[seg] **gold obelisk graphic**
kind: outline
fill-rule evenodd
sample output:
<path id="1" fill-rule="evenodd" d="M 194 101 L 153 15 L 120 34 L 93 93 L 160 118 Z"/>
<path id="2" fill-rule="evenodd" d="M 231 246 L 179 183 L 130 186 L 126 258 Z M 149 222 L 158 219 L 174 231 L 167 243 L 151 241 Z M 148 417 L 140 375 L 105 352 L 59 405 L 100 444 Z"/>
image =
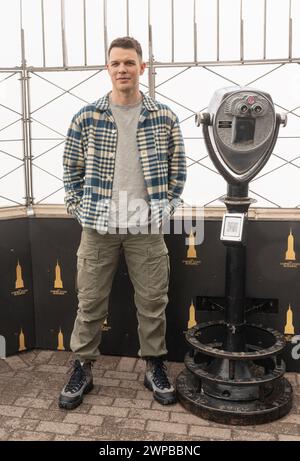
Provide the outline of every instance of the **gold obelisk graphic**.
<path id="1" fill-rule="evenodd" d="M 296 257 L 294 249 L 294 237 L 292 233 L 292 231 L 290 228 L 290 233 L 288 237 L 288 239 L 287 250 L 285 256 L 285 260 L 295 261 Z"/>
<path id="2" fill-rule="evenodd" d="M 197 256 L 195 246 L 195 237 L 193 231 L 191 230 L 188 241 L 189 241 L 189 245 L 187 253 L 187 258 L 197 258 Z"/>
<path id="3" fill-rule="evenodd" d="M 61 277 L 61 269 L 58 263 L 58 259 L 57 262 L 55 269 L 55 275 L 54 288 L 63 288 L 63 285 Z"/>
<path id="4" fill-rule="evenodd" d="M 24 282 L 22 278 L 22 269 L 20 265 L 19 261 L 18 259 L 18 263 L 16 267 L 16 278 L 15 287 L 16 289 L 23 288 L 24 288 Z"/>
<path id="5" fill-rule="evenodd" d="M 58 334 L 58 345 L 57 350 L 61 350 L 61 351 L 65 350 L 64 343 L 64 339 L 63 334 L 60 326 L 60 330 Z"/>
<path id="6" fill-rule="evenodd" d="M 286 335 L 293 335 L 295 334 L 295 330 L 293 324 L 293 312 L 291 308 L 290 303 L 286 314 L 286 323 L 284 331 L 285 336 Z"/>
<path id="7" fill-rule="evenodd" d="M 21 329 L 19 336 L 19 352 L 26 350 L 25 339 L 25 338 L 22 328 Z"/>
<path id="8" fill-rule="evenodd" d="M 192 299 L 191 304 L 189 309 L 189 313 L 188 330 L 197 324 L 195 316 L 195 307 Z"/>

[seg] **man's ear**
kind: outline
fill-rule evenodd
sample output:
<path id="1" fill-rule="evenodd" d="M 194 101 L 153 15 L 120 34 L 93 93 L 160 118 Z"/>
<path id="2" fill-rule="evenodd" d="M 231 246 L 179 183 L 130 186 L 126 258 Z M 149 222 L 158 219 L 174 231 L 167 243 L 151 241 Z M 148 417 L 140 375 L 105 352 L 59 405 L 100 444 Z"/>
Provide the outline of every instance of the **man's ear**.
<path id="1" fill-rule="evenodd" d="M 140 74 L 141 76 L 143 74 L 146 68 L 146 64 L 144 61 L 141 65 L 141 69 Z"/>

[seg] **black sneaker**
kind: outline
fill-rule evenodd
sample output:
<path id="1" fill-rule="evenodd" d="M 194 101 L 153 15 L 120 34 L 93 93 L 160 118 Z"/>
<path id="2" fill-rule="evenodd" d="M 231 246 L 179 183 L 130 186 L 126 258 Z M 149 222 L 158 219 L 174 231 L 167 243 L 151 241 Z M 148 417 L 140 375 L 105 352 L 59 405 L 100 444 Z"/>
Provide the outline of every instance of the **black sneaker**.
<path id="1" fill-rule="evenodd" d="M 72 362 L 73 371 L 68 383 L 63 389 L 60 395 L 58 404 L 60 408 L 66 409 L 70 410 L 75 408 L 81 404 L 83 400 L 83 395 L 89 393 L 93 388 L 93 380 L 91 368 L 92 364 L 91 362 L 87 362 L 82 365 L 78 359 Z"/>
<path id="2" fill-rule="evenodd" d="M 166 372 L 167 372 L 167 368 L 162 359 L 158 357 L 156 357 L 146 360 L 146 371 L 144 379 L 144 386 L 153 392 L 153 398 L 161 404 L 166 405 L 176 403 L 176 394 L 175 390 L 173 386 L 170 382 Z"/>

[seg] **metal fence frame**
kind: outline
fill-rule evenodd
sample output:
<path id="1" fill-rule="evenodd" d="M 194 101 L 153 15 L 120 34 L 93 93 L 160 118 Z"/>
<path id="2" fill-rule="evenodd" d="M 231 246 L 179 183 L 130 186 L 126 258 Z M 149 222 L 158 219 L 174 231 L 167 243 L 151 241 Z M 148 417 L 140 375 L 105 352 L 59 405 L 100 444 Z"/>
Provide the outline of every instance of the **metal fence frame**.
<path id="1" fill-rule="evenodd" d="M 151 0 L 147 0 L 148 4 L 148 42 L 149 60 L 147 64 L 148 70 L 148 92 L 153 98 L 161 93 L 157 90 L 160 85 L 156 85 L 155 77 L 156 69 L 163 68 L 183 68 L 183 70 L 177 73 L 164 82 L 171 80 L 192 67 L 202 67 L 224 78 L 220 70 L 222 66 L 227 66 L 267 64 L 277 64 L 277 67 L 259 77 L 256 81 L 271 72 L 275 71 L 279 68 L 290 63 L 300 64 L 300 57 L 294 57 L 292 48 L 293 40 L 293 28 L 292 5 L 293 0 L 289 0 L 289 25 L 288 30 L 289 38 L 288 57 L 275 59 L 266 59 L 267 27 L 267 16 L 268 0 L 264 0 L 264 25 L 262 51 L 262 58 L 249 60 L 244 58 L 244 33 L 243 0 L 240 0 L 240 34 L 239 38 L 240 56 L 239 60 L 220 60 L 220 0 L 216 0 L 217 14 L 216 20 L 217 24 L 216 32 L 217 36 L 216 60 L 198 61 L 197 38 L 197 25 L 196 16 L 197 0 L 193 0 L 193 34 L 194 40 L 193 61 L 179 62 L 174 59 L 175 54 L 174 47 L 175 28 L 174 21 L 174 0 L 170 0 L 171 10 L 171 29 L 172 39 L 171 60 L 167 62 L 159 62 L 155 60 L 153 50 L 152 22 L 151 13 Z M 24 30 L 22 23 L 22 16 L 23 0 L 20 0 L 20 10 L 21 58 L 21 65 L 13 68 L 5 67 L 0 68 L 0 73 L 8 73 L 12 76 L 18 73 L 20 79 L 22 110 L 21 116 L 23 133 L 23 155 L 25 196 L 23 205 L 30 209 L 35 203 L 33 188 L 33 164 L 31 123 L 33 119 L 31 110 L 30 81 L 31 75 L 41 72 L 80 71 L 93 71 L 100 72 L 105 70 L 106 59 L 104 64 L 92 65 L 87 64 L 86 9 L 86 0 L 82 0 L 83 4 L 84 56 L 84 65 L 78 66 L 68 66 L 68 57 L 66 36 L 65 5 L 65 0 L 60 0 L 61 14 L 61 20 L 62 66 L 46 66 L 44 0 L 40 0 L 42 27 L 42 55 L 43 67 L 28 65 L 26 60 Z M 106 57 L 108 48 L 107 25 L 107 0 L 103 0 L 104 36 L 104 52 Z M 127 35 L 130 34 L 129 22 L 130 16 L 130 0 L 124 0 L 126 4 L 126 25 Z M 298 108 L 289 109 L 277 105 L 278 107 L 299 117 L 295 112 Z M 63 94 L 73 89 L 64 90 Z M 58 138 L 61 142 L 56 145 L 60 145 L 64 141 Z M 230 83 L 239 84 L 228 79 Z M 208 68 L 207 66 L 216 68 L 219 70 Z M 50 82 L 61 89 L 56 83 Z M 88 80 L 84 79 L 80 84 Z M 40 202 L 48 198 L 44 197 Z M 15 169 L 5 175 L 10 174 Z M 45 105 L 52 101 L 48 101 Z"/>

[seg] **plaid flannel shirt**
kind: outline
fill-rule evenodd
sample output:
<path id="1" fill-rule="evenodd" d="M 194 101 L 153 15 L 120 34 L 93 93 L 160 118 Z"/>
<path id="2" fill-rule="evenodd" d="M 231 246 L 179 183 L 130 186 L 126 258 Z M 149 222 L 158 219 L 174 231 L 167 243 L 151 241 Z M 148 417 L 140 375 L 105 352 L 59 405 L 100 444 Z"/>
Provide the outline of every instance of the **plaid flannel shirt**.
<path id="1" fill-rule="evenodd" d="M 117 143 L 117 128 L 109 104 L 109 93 L 95 102 L 85 106 L 74 116 L 67 133 L 63 158 L 63 179 L 65 190 L 65 202 L 68 213 L 74 215 L 83 227 L 93 228 L 100 232 L 107 232 L 108 228 L 109 209 L 111 201 Z M 160 225 L 165 217 L 171 215 L 176 207 L 182 202 L 180 198 L 186 178 L 186 163 L 184 145 L 178 119 L 168 106 L 160 103 L 142 93 L 142 107 L 137 129 L 137 143 L 148 196 L 151 215 L 151 219 Z"/>

